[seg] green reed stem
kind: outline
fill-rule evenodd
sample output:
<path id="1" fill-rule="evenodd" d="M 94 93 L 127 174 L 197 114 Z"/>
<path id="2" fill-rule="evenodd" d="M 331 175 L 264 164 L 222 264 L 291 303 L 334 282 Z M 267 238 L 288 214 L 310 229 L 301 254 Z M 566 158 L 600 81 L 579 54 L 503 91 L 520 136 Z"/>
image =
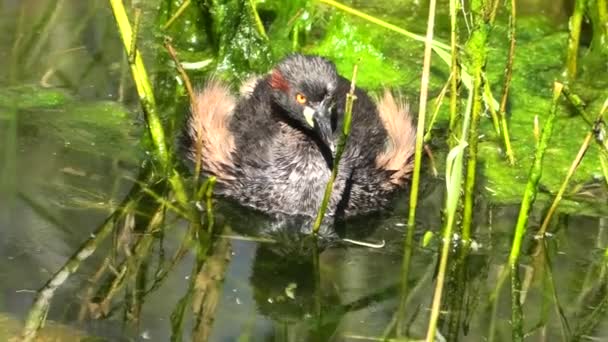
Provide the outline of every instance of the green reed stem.
<path id="1" fill-rule="evenodd" d="M 156 149 L 156 152 L 164 171 L 168 169 L 170 162 L 169 152 L 166 146 L 166 141 L 164 132 L 161 121 L 158 115 L 154 96 L 141 55 L 138 51 L 131 51 L 133 35 L 127 14 L 122 0 L 109 0 L 127 56 L 135 55 L 134 63 L 130 63 L 133 78 L 141 104 L 144 110 L 149 131 Z"/>
<path id="2" fill-rule="evenodd" d="M 484 107 L 483 101 L 484 97 L 484 93 L 483 89 L 485 74 L 485 67 L 487 56 L 487 49 L 486 45 L 490 28 L 487 15 L 490 3 L 486 0 L 476 0 L 471 3 L 471 10 L 474 16 L 475 23 L 475 27 L 466 45 L 466 49 L 470 58 L 469 62 L 473 77 L 473 99 L 470 125 L 468 138 L 469 150 L 467 162 L 467 170 L 465 182 L 463 215 L 462 228 L 462 239 L 466 249 L 470 241 L 470 230 L 472 225 L 477 163 L 477 156 L 479 136 L 478 132 L 480 120 Z"/>
<path id="3" fill-rule="evenodd" d="M 453 148 L 457 145 L 456 136 L 456 132 L 458 131 L 459 111 L 459 95 L 460 69 L 458 51 L 457 47 L 459 39 L 458 36 L 458 17 L 457 13 L 460 3 L 458 0 L 450 0 L 449 6 L 450 16 L 451 40 L 451 62 L 450 103 L 449 121 L 448 144 L 449 148 Z"/>
<path id="4" fill-rule="evenodd" d="M 535 154 L 534 160 L 530 170 L 527 185 L 523 196 L 517 221 L 515 228 L 515 233 L 509 258 L 509 263 L 512 282 L 512 323 L 513 327 L 512 336 L 513 341 L 523 341 L 523 325 L 521 307 L 519 300 L 519 284 L 518 269 L 520 253 L 522 246 L 523 238 L 526 232 L 529 215 L 536 197 L 539 181 L 542 174 L 542 164 L 545 152 L 548 147 L 551 138 L 558 107 L 558 101 L 562 92 L 563 84 L 555 82 L 554 85 L 552 105 L 551 111 L 544 124 L 540 139 Z"/>
<path id="5" fill-rule="evenodd" d="M 420 176 L 423 148 L 426 115 L 431 63 L 431 55 L 434 31 L 436 0 L 429 1 L 429 15 L 427 21 L 423 67 L 421 79 L 421 88 L 415 147 L 414 166 L 410 196 L 409 211 L 406 237 L 404 243 L 404 253 L 402 269 L 401 290 L 400 306 L 398 312 L 397 331 L 399 337 L 402 330 L 405 305 L 408 293 L 408 285 L 409 269 L 411 261 L 413 237 L 413 233 L 416 225 L 416 212 L 418 199 Z"/>
<path id="6" fill-rule="evenodd" d="M 586 0 L 575 0 L 574 11 L 569 22 L 569 37 L 567 53 L 566 69 L 567 77 L 572 80 L 576 78 L 577 72 L 577 58 L 580 40 L 581 28 L 584 14 L 586 10 Z"/>
<path id="7" fill-rule="evenodd" d="M 446 187 L 447 191 L 446 202 L 446 215 L 447 219 L 443 230 L 441 256 L 440 258 L 431 311 L 431 315 L 427 332 L 426 341 L 431 342 L 435 340 L 436 328 L 441 307 L 442 294 L 446 276 L 448 258 L 450 251 L 452 231 L 456 218 L 457 206 L 460 194 L 462 183 L 462 172 L 464 151 L 467 145 L 464 141 L 451 150 L 446 161 Z"/>
<path id="8" fill-rule="evenodd" d="M 512 150 L 506 115 L 506 108 L 512 77 L 514 57 L 515 56 L 516 38 L 516 0 L 511 0 L 510 6 L 511 8 L 511 13 L 509 21 L 509 32 L 510 42 L 507 63 L 505 67 L 503 91 L 500 102 L 499 113 L 500 118 L 502 135 L 506 154 L 510 164 L 512 167 L 515 163 L 514 151 Z"/>
<path id="9" fill-rule="evenodd" d="M 321 225 L 327 209 L 333 188 L 333 184 L 338 173 L 339 163 L 345 148 L 346 143 L 351 130 L 352 112 L 353 105 L 356 98 L 354 94 L 356 84 L 356 80 L 358 65 L 355 64 L 351 81 L 351 87 L 349 93 L 347 93 L 346 98 L 344 121 L 333 161 L 332 173 L 331 174 L 325 189 L 324 196 L 316 218 L 312 228 L 313 234 L 316 235 Z"/>

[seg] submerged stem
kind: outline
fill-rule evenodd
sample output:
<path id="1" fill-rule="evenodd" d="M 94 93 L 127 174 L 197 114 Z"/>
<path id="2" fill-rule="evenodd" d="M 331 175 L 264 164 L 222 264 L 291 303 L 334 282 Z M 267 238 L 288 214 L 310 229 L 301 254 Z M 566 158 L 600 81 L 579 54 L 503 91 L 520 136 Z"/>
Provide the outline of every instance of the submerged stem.
<path id="1" fill-rule="evenodd" d="M 558 107 L 558 101 L 562 92 L 563 85 L 556 82 L 554 85 L 552 106 L 551 111 L 543 128 L 541 136 L 536 151 L 533 163 L 529 172 L 528 180 L 522 201 L 515 229 L 515 233 L 509 258 L 509 264 L 511 273 L 512 287 L 512 326 L 513 324 L 512 339 L 515 341 L 523 341 L 523 316 L 519 299 L 519 286 L 518 267 L 523 238 L 526 232 L 529 215 L 536 197 L 539 181 L 542 174 L 542 165 L 545 152 L 548 147 L 551 138 Z"/>

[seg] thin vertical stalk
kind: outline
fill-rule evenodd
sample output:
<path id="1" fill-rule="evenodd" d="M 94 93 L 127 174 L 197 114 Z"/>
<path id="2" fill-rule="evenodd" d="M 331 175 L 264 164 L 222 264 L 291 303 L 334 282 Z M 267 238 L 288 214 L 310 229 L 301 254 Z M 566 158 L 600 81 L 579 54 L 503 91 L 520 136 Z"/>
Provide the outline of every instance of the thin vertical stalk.
<path id="1" fill-rule="evenodd" d="M 515 157 L 511 145 L 508 127 L 508 123 L 506 117 L 506 109 L 509 91 L 512 78 L 513 65 L 516 43 L 516 0 L 511 0 L 511 13 L 509 23 L 509 31 L 510 43 L 506 67 L 505 66 L 503 92 L 501 98 L 499 110 L 499 114 L 501 125 L 501 130 L 504 142 L 505 152 L 511 165 L 515 165 Z"/>
<path id="2" fill-rule="evenodd" d="M 474 16 L 475 24 L 475 28 L 471 35 L 467 44 L 466 49 L 470 57 L 470 68 L 473 78 L 473 100 L 471 118 L 468 140 L 469 148 L 465 186 L 463 215 L 462 230 L 462 238 L 465 248 L 469 244 L 470 238 L 470 232 L 473 216 L 473 212 L 477 162 L 478 138 L 478 131 L 481 115 L 483 111 L 483 92 L 484 76 L 487 54 L 486 45 L 489 31 L 488 14 L 488 7 L 490 3 L 486 0 L 476 0 L 471 3 L 471 10 Z"/>
<path id="3" fill-rule="evenodd" d="M 580 40 L 581 28 L 583 18 L 586 8 L 586 0 L 576 0 L 574 10 L 569 22 L 569 37 L 567 53 L 566 72 L 568 79 L 572 80 L 576 78 L 577 72 L 577 58 Z"/>
<path id="4" fill-rule="evenodd" d="M 521 306 L 519 300 L 519 286 L 518 267 L 523 238 L 526 232 L 528 218 L 537 194 L 539 180 L 542 174 L 542 164 L 545 152 L 549 144 L 551 138 L 558 107 L 558 101 L 562 92 L 563 84 L 555 82 L 554 85 L 552 107 L 546 122 L 543 127 L 541 137 L 536 150 L 534 160 L 530 170 L 528 180 L 522 201 L 515 229 L 515 233 L 509 257 L 509 262 L 512 284 L 512 323 L 513 327 L 512 336 L 513 341 L 523 341 L 523 336 L 522 317 Z"/>
<path id="5" fill-rule="evenodd" d="M 198 116 L 197 110 L 199 106 L 195 106 L 196 100 L 192 84 L 184 68 L 180 61 L 169 37 L 165 37 L 164 45 L 175 64 L 178 72 L 184 84 L 191 106 L 192 115 Z M 200 173 L 202 166 L 202 139 L 203 139 L 202 135 L 198 135 L 195 144 L 195 151 L 196 149 L 194 176 L 193 182 L 194 193 L 195 195 L 198 191 Z M 197 200 L 200 198 L 194 198 Z"/>
<path id="6" fill-rule="evenodd" d="M 402 322 L 405 309 L 404 305 L 407 297 L 408 287 L 408 276 L 411 259 L 411 246 L 413 239 L 413 232 L 415 228 L 416 212 L 418 197 L 422 157 L 425 126 L 425 121 L 430 73 L 431 61 L 431 57 L 435 18 L 436 4 L 436 0 L 430 0 L 429 5 L 429 13 L 427 21 L 427 26 L 422 74 L 421 79 L 421 88 L 415 148 L 414 167 L 410 197 L 407 233 L 404 245 L 403 269 L 401 283 L 401 295 L 397 328 L 397 334 L 401 333 Z"/>
<path id="7" fill-rule="evenodd" d="M 449 6 L 450 14 L 451 40 L 451 72 L 450 95 L 449 129 L 448 144 L 450 148 L 456 147 L 457 142 L 454 134 L 458 131 L 459 95 L 460 69 L 458 51 L 458 28 L 457 15 L 459 4 L 459 0 L 450 0 Z"/>
<path id="8" fill-rule="evenodd" d="M 456 212 L 462 180 L 462 160 L 466 143 L 462 142 L 451 150 L 448 156 L 446 166 L 446 186 L 448 194 L 446 200 L 446 212 L 447 218 L 443 233 L 441 254 L 435 287 L 429 324 L 427 332 L 426 341 L 431 342 L 435 340 L 436 328 L 440 311 L 442 295 L 446 274 L 452 232 L 456 216 Z"/>
<path id="9" fill-rule="evenodd" d="M 316 235 L 321 225 L 327 209 L 333 188 L 333 184 L 338 173 L 339 163 L 345 148 L 346 142 L 351 130 L 352 110 L 354 101 L 356 100 L 356 96 L 354 95 L 358 65 L 356 63 L 353 69 L 353 76 L 351 80 L 351 87 L 349 93 L 347 93 L 346 98 L 344 120 L 340 137 L 339 138 L 333 162 L 332 172 L 326 186 L 323 199 L 311 231 Z"/>
<path id="10" fill-rule="evenodd" d="M 141 55 L 138 51 L 131 51 L 132 41 L 132 30 L 122 0 L 109 0 L 112 8 L 113 12 L 127 56 L 135 55 L 134 63 L 130 63 L 132 73 L 134 81 L 140 101 L 145 113 L 149 130 L 156 149 L 157 155 L 165 172 L 168 169 L 170 161 L 169 153 L 167 149 L 165 136 L 161 121 L 156 110 L 156 105 L 154 96 Z"/>

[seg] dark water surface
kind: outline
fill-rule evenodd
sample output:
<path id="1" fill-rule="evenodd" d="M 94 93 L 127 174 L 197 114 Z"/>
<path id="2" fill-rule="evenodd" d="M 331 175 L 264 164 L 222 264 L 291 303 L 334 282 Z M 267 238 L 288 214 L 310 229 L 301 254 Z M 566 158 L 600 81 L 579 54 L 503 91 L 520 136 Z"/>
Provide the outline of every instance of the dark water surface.
<path id="1" fill-rule="evenodd" d="M 117 208 L 133 186 L 151 153 L 141 143 L 143 121 L 108 3 L 96 0 L 0 0 L 0 281 L 0 342 L 18 334 L 37 291 Z M 278 242 L 255 241 L 276 229 L 276 223 L 219 200 L 216 225 L 223 235 L 216 240 L 207 262 L 208 274 L 195 282 L 202 290 L 189 299 L 206 309 L 203 334 L 213 341 L 378 341 L 393 321 L 398 307 L 408 195 L 401 193 L 390 213 L 346 223 L 342 236 L 383 246 L 377 249 L 344 242 L 321 247 L 316 261 L 310 244 L 281 232 L 269 235 Z M 533 341 L 608 340 L 608 321 L 605 317 L 604 285 L 600 283 L 608 237 L 608 210 L 604 185 L 592 178 L 600 179 L 596 159 L 582 166 L 585 173 L 579 179 L 582 189 L 570 199 L 567 211 L 558 213 L 546 250 L 537 251 L 533 235 L 542 220 L 547 203 L 540 204 L 531 217 L 529 237 L 524 244 L 522 270 L 525 329 Z M 463 341 L 511 341 L 511 305 L 508 279 L 500 291 L 494 311 L 489 301 L 508 258 L 521 190 L 529 164 L 524 161 L 517 174 L 490 175 L 500 167 L 481 163 L 489 172 L 476 203 L 474 248 L 460 277 L 450 279 L 443 298 L 450 311 L 443 314 L 439 334 Z M 137 323 L 130 320 L 125 309 L 133 294 L 134 279 L 115 297 L 105 319 L 91 318 L 103 310 L 84 301 L 88 282 L 104 260 L 113 260 L 112 243 L 107 240 L 54 295 L 43 337 L 67 342 L 87 335 L 110 341 L 169 341 L 172 333 L 171 317 L 189 288 L 197 253 L 192 247 L 155 290 L 145 295 Z M 426 335 L 439 245 L 436 238 L 422 248 L 423 233 L 440 231 L 444 181 L 425 171 L 411 271 L 405 335 L 418 340 Z M 539 51 L 527 44 L 538 36 L 549 37 L 544 55 L 564 53 L 568 5 L 552 1 L 520 1 L 522 21 L 539 21 L 536 31 L 521 30 L 523 51 Z M 527 97 L 514 95 L 514 111 L 530 110 L 541 116 L 546 105 L 533 107 L 550 94 L 551 80 L 559 75 L 561 59 L 555 57 L 514 83 L 512 92 L 517 94 L 520 86 Z M 352 6 L 419 33 L 425 31 L 426 1 L 351 1 Z M 169 213 L 142 266 L 149 286 L 159 266 L 174 256 L 188 227 L 176 214 Z M 384 64 L 406 73 L 407 62 L 390 62 L 399 58 L 415 60 L 408 76 L 399 76 L 393 81 L 406 92 L 417 89 L 422 52 L 421 45 L 391 41 L 400 38 L 388 33 L 382 46 L 371 46 L 383 55 Z M 141 47 L 153 74 L 171 68 L 156 64 L 153 55 L 163 48 L 147 43 Z M 568 153 L 554 152 L 566 169 L 582 138 L 567 141 Z M 447 4 L 442 4 L 437 34 L 446 41 L 448 31 Z M 531 116 L 514 127 L 522 127 L 520 145 L 532 136 Z M 194 338 L 191 332 L 195 323 L 188 313 L 183 322 L 184 341 Z M 589 83 L 598 101 L 606 97 L 605 86 Z M 371 87 L 380 83 L 370 70 L 362 79 Z M 548 188 L 561 181 L 563 173 L 554 169 L 556 181 L 546 180 Z M 166 119 L 167 128 L 175 129 L 182 121 Z M 443 67 L 438 60 L 434 76 L 441 80 Z M 154 13 L 154 6 L 146 2 L 143 13 Z M 535 147 L 522 148 L 522 158 Z M 351 20 L 344 25 L 362 25 L 361 21 Z M 327 41 L 310 50 L 326 48 Z M 109 240 L 125 238 L 113 233 Z M 558 39 L 564 44 L 548 45 Z M 487 141 L 487 150 L 496 142 Z M 79 320 L 82 311 L 90 314 Z M 494 194 L 503 191 L 514 196 Z"/>

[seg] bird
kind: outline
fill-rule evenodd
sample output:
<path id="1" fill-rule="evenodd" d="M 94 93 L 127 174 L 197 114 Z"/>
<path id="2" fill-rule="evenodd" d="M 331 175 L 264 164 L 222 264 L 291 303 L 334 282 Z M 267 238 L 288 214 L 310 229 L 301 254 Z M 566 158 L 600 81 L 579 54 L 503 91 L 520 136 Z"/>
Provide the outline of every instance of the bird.
<path id="1" fill-rule="evenodd" d="M 344 119 L 346 96 L 351 86 L 350 81 L 338 73 L 335 64 L 324 57 L 314 55 L 292 54 L 279 61 L 267 74 L 243 83 L 239 94 L 234 94 L 226 83 L 214 78 L 207 81 L 204 87 L 196 92 L 183 132 L 182 145 L 186 160 L 195 163 L 199 157 L 203 175 L 216 177 L 215 193 L 236 201 L 241 205 L 268 214 L 310 217 L 315 217 L 320 207 L 331 172 Z M 407 185 L 413 169 L 413 158 L 416 133 L 407 102 L 394 97 L 388 89 L 376 101 L 360 87 L 354 87 L 355 99 L 352 110 L 351 131 L 338 164 L 338 170 L 325 216 L 346 218 L 378 211 L 387 207 L 393 194 Z"/>

